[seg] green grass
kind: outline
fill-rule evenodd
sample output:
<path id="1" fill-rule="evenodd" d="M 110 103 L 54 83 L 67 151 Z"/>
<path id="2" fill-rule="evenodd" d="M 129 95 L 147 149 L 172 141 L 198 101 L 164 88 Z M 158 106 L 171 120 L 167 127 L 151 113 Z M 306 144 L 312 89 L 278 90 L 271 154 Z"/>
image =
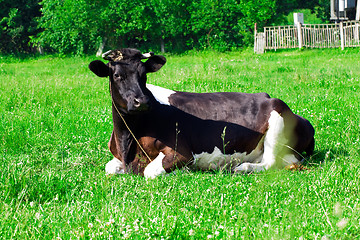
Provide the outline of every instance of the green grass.
<path id="1" fill-rule="evenodd" d="M 355 239 L 360 237 L 360 139 L 360 49 L 333 50 L 279 51 L 256 56 L 249 51 L 224 53 L 208 52 L 192 52 L 179 56 L 167 56 L 168 62 L 159 72 L 148 75 L 150 83 L 176 90 L 202 92 L 224 91 L 265 92 L 286 102 L 294 112 L 303 116 L 311 121 L 316 130 L 316 140 L 315 155 L 308 160 L 309 171 L 295 172 L 280 170 L 248 175 L 232 175 L 221 173 L 180 172 L 148 181 L 141 177 L 132 175 L 105 177 L 104 166 L 112 157 L 106 146 L 112 130 L 111 105 L 107 80 L 96 77 L 86 67 L 93 57 L 73 58 L 41 57 L 33 59 L 0 58 L 0 168 L 0 237 L 6 239 L 77 239 L 123 239 L 208 239 L 319 239 L 323 237 L 330 239 Z"/>

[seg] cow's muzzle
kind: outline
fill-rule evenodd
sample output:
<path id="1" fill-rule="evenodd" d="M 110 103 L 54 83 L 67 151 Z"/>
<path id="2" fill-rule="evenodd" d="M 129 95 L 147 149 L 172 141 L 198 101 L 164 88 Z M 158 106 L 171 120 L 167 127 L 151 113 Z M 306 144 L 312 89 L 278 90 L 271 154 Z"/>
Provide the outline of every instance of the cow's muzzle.
<path id="1" fill-rule="evenodd" d="M 134 97 L 132 101 L 128 104 L 128 108 L 129 112 L 141 112 L 150 110 L 150 102 L 148 97 L 147 96 L 143 96 L 141 97 Z"/>

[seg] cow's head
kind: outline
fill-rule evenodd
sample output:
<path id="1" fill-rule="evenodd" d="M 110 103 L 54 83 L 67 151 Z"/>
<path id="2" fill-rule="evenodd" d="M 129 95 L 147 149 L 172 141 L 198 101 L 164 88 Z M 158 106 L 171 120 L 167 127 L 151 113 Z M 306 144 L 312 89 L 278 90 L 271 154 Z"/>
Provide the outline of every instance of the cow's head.
<path id="1" fill-rule="evenodd" d="M 150 72 L 157 72 L 166 62 L 166 58 L 159 55 L 155 55 L 152 52 L 143 54 L 138 50 L 134 49 L 122 49 L 118 50 L 112 50 L 105 53 L 101 56 L 110 62 L 106 64 L 99 60 L 92 61 L 89 65 L 90 70 L 100 77 L 109 77 L 111 94 L 114 102 L 122 113 L 135 113 L 148 110 L 151 105 L 151 93 L 146 88 L 146 74 Z M 145 62 L 142 62 L 141 59 L 149 59 Z"/>

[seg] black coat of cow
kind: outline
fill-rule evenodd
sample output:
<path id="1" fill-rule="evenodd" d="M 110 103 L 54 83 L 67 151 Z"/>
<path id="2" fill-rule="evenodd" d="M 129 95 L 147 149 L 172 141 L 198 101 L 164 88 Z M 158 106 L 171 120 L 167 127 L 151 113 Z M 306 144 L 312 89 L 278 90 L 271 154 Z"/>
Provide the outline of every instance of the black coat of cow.
<path id="1" fill-rule="evenodd" d="M 245 93 L 197 93 L 175 92 L 168 98 L 170 105 L 163 105 L 155 99 L 154 95 L 146 86 L 146 73 L 158 71 L 167 61 L 163 56 L 142 53 L 135 49 L 121 49 L 107 52 L 104 57 L 109 63 L 105 64 L 101 61 L 97 60 L 90 63 L 89 68 L 99 77 L 109 77 L 110 89 L 113 104 L 112 108 L 114 129 L 109 142 L 109 147 L 113 155 L 122 162 L 126 172 L 132 172 L 138 174 L 144 174 L 144 170 L 153 164 L 153 160 L 161 156 L 159 169 L 163 167 L 163 171 L 170 172 L 185 165 L 191 164 L 194 160 L 194 156 L 204 153 L 212 153 L 216 148 L 228 155 L 239 153 L 249 154 L 257 149 L 260 153 L 245 166 L 244 162 L 240 159 L 237 163 L 244 166 L 231 166 L 232 171 L 252 171 L 264 170 L 277 164 L 271 161 L 265 164 L 263 159 L 284 158 L 290 154 L 300 161 L 302 152 L 311 154 L 314 147 L 314 129 L 307 120 L 293 113 L 283 101 L 269 97 L 266 93 L 249 94 Z M 140 60 L 148 58 L 145 62 Z"/>

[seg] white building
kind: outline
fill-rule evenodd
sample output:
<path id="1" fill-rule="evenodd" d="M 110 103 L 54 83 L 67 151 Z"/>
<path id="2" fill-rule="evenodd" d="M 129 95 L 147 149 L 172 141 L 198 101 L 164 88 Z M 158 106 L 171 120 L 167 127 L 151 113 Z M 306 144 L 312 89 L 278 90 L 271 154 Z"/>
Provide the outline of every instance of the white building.
<path id="1" fill-rule="evenodd" d="M 359 18 L 360 4 L 357 4 L 358 0 L 330 0 L 330 20 L 336 21 L 337 22 L 345 20 L 359 20 Z"/>

